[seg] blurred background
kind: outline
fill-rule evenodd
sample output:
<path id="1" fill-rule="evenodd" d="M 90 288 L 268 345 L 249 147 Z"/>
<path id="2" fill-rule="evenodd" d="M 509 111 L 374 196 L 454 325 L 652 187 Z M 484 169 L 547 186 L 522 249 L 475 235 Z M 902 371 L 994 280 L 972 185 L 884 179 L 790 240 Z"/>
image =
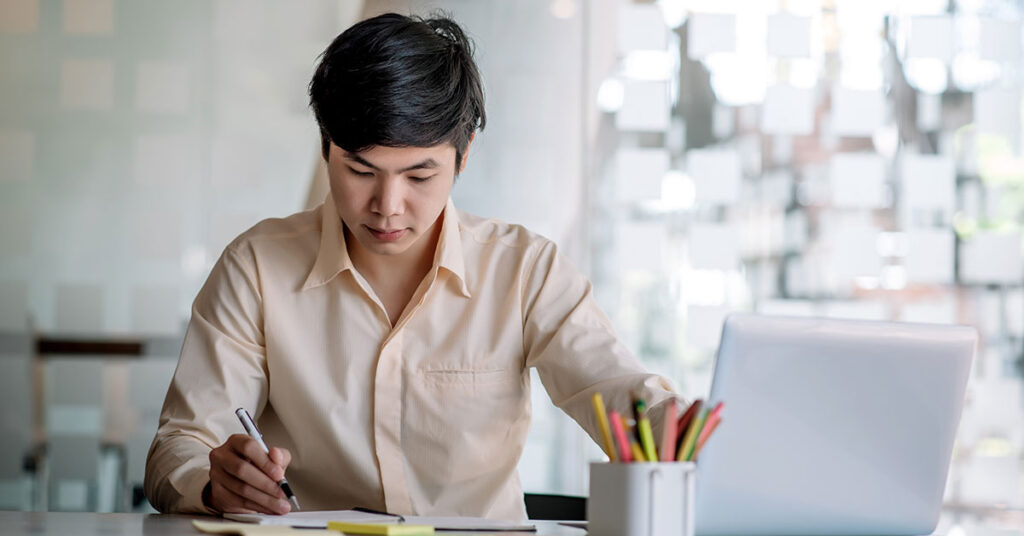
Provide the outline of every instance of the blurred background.
<path id="1" fill-rule="evenodd" d="M 706 397 L 722 319 L 730 311 L 976 325 L 982 335 L 948 484 L 941 528 L 955 536 L 1019 525 L 1024 515 L 1024 260 L 1022 0 L 533 0 L 511 1 L 0 0 L 0 446 L 0 509 L 150 511 L 141 489 L 146 454 L 195 294 L 227 242 L 262 218 L 284 216 L 320 203 L 324 196 L 318 134 L 305 91 L 318 55 L 344 27 L 385 10 L 421 14 L 444 8 L 472 34 L 485 81 L 489 120 L 452 195 L 461 209 L 522 224 L 549 237 L 594 282 L 596 294 L 624 340 L 648 367 L 671 378 L 688 397 Z M 519 469 L 527 491 L 586 494 L 586 463 L 602 455 L 536 384 L 533 429 Z"/>

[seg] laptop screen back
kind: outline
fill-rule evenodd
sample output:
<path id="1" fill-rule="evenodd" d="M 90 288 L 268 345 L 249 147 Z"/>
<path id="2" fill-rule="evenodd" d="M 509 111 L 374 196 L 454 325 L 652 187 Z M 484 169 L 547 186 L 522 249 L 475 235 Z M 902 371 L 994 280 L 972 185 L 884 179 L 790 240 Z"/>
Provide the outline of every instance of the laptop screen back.
<path id="1" fill-rule="evenodd" d="M 970 327 L 840 320 L 732 315 L 726 319 L 716 362 L 709 404 L 725 401 L 722 423 L 703 450 L 698 461 L 697 498 L 697 535 L 881 535 L 929 534 L 936 526 L 977 335 Z"/>

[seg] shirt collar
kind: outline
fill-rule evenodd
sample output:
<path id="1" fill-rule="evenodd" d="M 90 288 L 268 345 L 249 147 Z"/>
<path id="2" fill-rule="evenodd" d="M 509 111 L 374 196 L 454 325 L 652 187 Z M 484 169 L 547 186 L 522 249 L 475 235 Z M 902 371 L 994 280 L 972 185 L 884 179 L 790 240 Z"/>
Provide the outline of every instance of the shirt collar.
<path id="1" fill-rule="evenodd" d="M 355 268 L 348 254 L 343 229 L 343 225 L 335 207 L 333 197 L 329 194 L 320 209 L 321 219 L 321 237 L 316 260 L 301 288 L 303 290 L 326 284 L 340 273 Z M 435 253 L 432 270 L 446 269 L 458 279 L 460 293 L 467 298 L 471 297 L 466 281 L 459 217 L 452 201 L 449 197 L 442 215 L 442 230 Z"/>

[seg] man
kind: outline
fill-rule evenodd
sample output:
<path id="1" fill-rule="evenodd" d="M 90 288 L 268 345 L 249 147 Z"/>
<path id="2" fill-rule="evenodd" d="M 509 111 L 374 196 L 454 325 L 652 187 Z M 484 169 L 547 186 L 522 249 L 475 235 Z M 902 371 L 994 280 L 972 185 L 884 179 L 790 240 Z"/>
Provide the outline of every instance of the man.
<path id="1" fill-rule="evenodd" d="M 482 85 L 467 37 L 456 23 L 446 18 L 420 19 L 388 14 L 361 22 L 341 34 L 325 51 L 310 85 L 311 104 L 321 129 L 323 155 L 328 165 L 331 194 L 321 207 L 285 218 L 262 221 L 228 245 L 195 301 L 179 364 L 169 389 L 147 465 L 146 491 L 151 503 L 164 512 L 287 512 L 290 508 L 276 482 L 285 474 L 306 509 L 342 509 L 360 506 L 399 514 L 464 515 L 520 520 L 526 516 L 516 468 L 526 437 L 530 415 L 529 368 L 535 366 L 552 400 L 596 438 L 598 428 L 589 403 L 593 392 L 603 392 L 610 407 L 626 412 L 632 392 L 644 396 L 656 417 L 673 396 L 666 381 L 645 371 L 614 336 L 610 323 L 594 302 L 589 283 L 558 254 L 553 243 L 520 227 L 456 211 L 449 197 L 456 175 L 465 168 L 475 131 L 485 125 Z M 243 432 L 233 412 L 242 406 L 256 417 L 271 451 L 268 456 Z"/>

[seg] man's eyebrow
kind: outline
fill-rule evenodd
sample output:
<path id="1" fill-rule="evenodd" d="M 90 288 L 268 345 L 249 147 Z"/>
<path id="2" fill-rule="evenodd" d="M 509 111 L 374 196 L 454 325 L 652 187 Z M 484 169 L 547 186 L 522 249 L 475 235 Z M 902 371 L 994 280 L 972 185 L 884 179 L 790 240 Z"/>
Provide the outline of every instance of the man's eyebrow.
<path id="1" fill-rule="evenodd" d="M 435 159 L 428 157 L 427 159 L 398 171 L 401 173 L 419 169 L 434 169 L 440 166 Z M 346 153 L 345 157 L 360 164 L 375 170 L 379 170 L 381 169 L 360 156 L 352 153 Z"/>

